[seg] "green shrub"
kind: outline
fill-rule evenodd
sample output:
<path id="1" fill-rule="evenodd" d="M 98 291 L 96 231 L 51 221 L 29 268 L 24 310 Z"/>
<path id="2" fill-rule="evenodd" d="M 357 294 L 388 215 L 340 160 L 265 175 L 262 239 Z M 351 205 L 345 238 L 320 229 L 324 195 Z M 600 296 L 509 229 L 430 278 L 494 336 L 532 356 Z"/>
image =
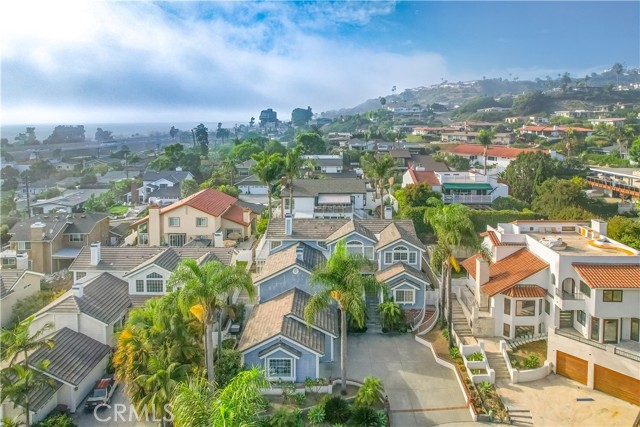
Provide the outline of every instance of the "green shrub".
<path id="1" fill-rule="evenodd" d="M 351 415 L 351 410 L 347 401 L 340 396 L 335 396 L 329 397 L 324 401 L 324 408 L 326 416 L 326 421 L 333 424 L 338 423 L 346 423 L 349 419 Z"/>
<path id="2" fill-rule="evenodd" d="M 442 334 L 443 337 L 447 340 L 449 340 L 449 333 L 448 329 L 443 329 Z"/>
<path id="3" fill-rule="evenodd" d="M 506 223 L 518 220 L 526 220 L 541 219 L 540 215 L 534 212 L 529 211 L 521 212 L 510 210 L 493 211 L 483 210 L 471 210 L 471 218 L 477 231 L 481 232 L 486 231 L 487 224 L 493 227 L 496 227 L 498 223 Z"/>
<path id="4" fill-rule="evenodd" d="M 449 349 L 449 353 L 452 358 L 455 359 L 460 357 L 460 353 L 458 348 L 457 347 L 453 347 Z"/>
<path id="5" fill-rule="evenodd" d="M 388 300 L 378 305 L 378 309 L 380 314 L 380 319 L 383 330 L 391 331 L 396 329 L 403 320 L 404 316 L 403 312 L 399 304 L 391 300 Z"/>
<path id="6" fill-rule="evenodd" d="M 325 418 L 325 408 L 321 405 L 317 405 L 310 408 L 307 415 L 307 419 L 312 426 L 319 426 L 324 422 Z"/>
<path id="7" fill-rule="evenodd" d="M 246 308 L 243 303 L 236 303 L 230 305 L 228 310 L 230 316 L 235 323 L 242 324 L 245 318 Z"/>
<path id="8" fill-rule="evenodd" d="M 362 385 L 359 389 L 355 397 L 355 404 L 359 406 L 373 406 L 382 399 L 383 395 L 383 385 L 380 379 L 374 376 L 365 377 Z"/>
<path id="9" fill-rule="evenodd" d="M 235 348 L 236 344 L 236 339 L 234 338 L 227 338 L 223 340 L 221 344 L 223 349 L 232 350 Z"/>
<path id="10" fill-rule="evenodd" d="M 305 393 L 299 392 L 293 395 L 294 400 L 296 405 L 299 406 L 303 406 L 306 400 L 306 396 Z"/>
<path id="11" fill-rule="evenodd" d="M 222 348 L 222 358 L 216 361 L 214 367 L 217 386 L 221 388 L 225 387 L 237 374 L 243 370 L 242 358 L 241 354 L 238 350 Z"/>
<path id="12" fill-rule="evenodd" d="M 39 423 L 34 426 L 38 427 L 75 427 L 73 420 L 70 415 L 64 414 L 56 414 L 58 415 L 49 416 Z"/>
<path id="13" fill-rule="evenodd" d="M 529 208 L 528 204 L 525 202 L 510 196 L 500 197 L 492 202 L 492 208 L 498 211 L 508 210 L 511 211 L 522 211 L 525 209 Z"/>
<path id="14" fill-rule="evenodd" d="M 356 406 L 353 411 L 347 423 L 348 426 L 359 427 L 386 427 L 386 417 L 383 419 L 380 417 L 379 412 L 372 408 L 367 406 Z"/>
<path id="15" fill-rule="evenodd" d="M 525 368 L 529 369 L 533 369 L 537 368 L 540 364 L 539 359 L 535 354 L 530 354 L 524 361 L 523 363 Z"/>
<path id="16" fill-rule="evenodd" d="M 465 357 L 469 360 L 467 361 L 483 361 L 484 359 L 483 354 L 480 352 L 475 352 Z"/>
<path id="17" fill-rule="evenodd" d="M 292 411 L 288 410 L 285 408 L 280 408 L 269 417 L 268 425 L 271 427 L 304 427 L 304 422 L 300 410 L 297 409 Z"/>
<path id="18" fill-rule="evenodd" d="M 484 381 L 482 382 L 480 382 L 477 386 L 480 392 L 483 393 L 487 393 L 491 390 L 492 386 L 492 384 L 488 382 Z"/>

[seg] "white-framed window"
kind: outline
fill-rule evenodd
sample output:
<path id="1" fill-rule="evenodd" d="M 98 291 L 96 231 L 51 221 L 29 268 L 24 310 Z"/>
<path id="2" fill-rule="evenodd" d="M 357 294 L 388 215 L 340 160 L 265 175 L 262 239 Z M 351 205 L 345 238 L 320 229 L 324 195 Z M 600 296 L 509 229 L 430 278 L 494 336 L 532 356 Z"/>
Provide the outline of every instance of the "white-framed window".
<path id="1" fill-rule="evenodd" d="M 137 280 L 136 281 L 136 292 L 143 293 L 144 291 L 144 281 L 143 279 L 139 279 Z"/>
<path id="2" fill-rule="evenodd" d="M 277 248 L 281 246 L 282 245 L 282 241 L 271 241 L 270 244 L 270 249 L 272 250 Z"/>
<path id="3" fill-rule="evenodd" d="M 385 252 L 385 264 L 391 264 L 393 260 L 393 254 L 390 252 Z"/>
<path id="4" fill-rule="evenodd" d="M 30 250 L 31 248 L 31 242 L 17 242 L 17 250 Z"/>
<path id="5" fill-rule="evenodd" d="M 69 242 L 83 242 L 83 238 L 82 234 L 78 233 L 71 233 L 73 234 L 69 234 Z"/>
<path id="6" fill-rule="evenodd" d="M 180 225 L 180 217 L 169 217 L 168 220 L 168 226 L 171 227 L 179 227 Z"/>
<path id="7" fill-rule="evenodd" d="M 394 301 L 399 304 L 415 304 L 415 290 L 411 289 L 394 289 L 393 293 L 394 295 Z"/>
<path id="8" fill-rule="evenodd" d="M 7 266 L 12 266 L 16 265 L 16 259 L 11 257 L 12 258 L 2 258 L 2 265 Z"/>
<path id="9" fill-rule="evenodd" d="M 163 277 L 159 274 L 154 272 L 146 276 L 146 291 L 150 293 L 159 293 L 164 292 L 164 282 Z"/>
<path id="10" fill-rule="evenodd" d="M 374 253 L 373 246 L 366 246 L 361 242 L 353 240 L 346 243 L 346 247 L 347 251 L 351 254 L 357 255 L 361 255 L 370 260 L 374 259 Z"/>
<path id="11" fill-rule="evenodd" d="M 417 253 L 415 252 L 410 252 L 409 255 L 409 263 L 412 264 L 416 264 L 417 262 Z"/>
<path id="12" fill-rule="evenodd" d="M 399 246 L 393 249 L 393 262 L 403 262 L 411 264 L 417 264 L 417 256 L 416 252 L 410 252 L 408 248 L 403 246 Z"/>
<path id="13" fill-rule="evenodd" d="M 266 361 L 266 369 L 268 378 L 273 379 L 294 379 L 293 358 L 268 358 Z"/>
<path id="14" fill-rule="evenodd" d="M 207 227 L 208 223 L 208 218 L 206 217 L 197 217 L 196 220 L 196 227 Z"/>

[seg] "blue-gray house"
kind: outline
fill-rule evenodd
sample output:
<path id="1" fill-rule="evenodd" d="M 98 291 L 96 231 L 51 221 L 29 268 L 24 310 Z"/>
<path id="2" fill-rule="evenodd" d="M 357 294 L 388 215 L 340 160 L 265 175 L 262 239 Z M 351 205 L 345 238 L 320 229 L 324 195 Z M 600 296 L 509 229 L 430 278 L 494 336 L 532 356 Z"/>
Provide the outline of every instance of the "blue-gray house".
<path id="1" fill-rule="evenodd" d="M 313 325 L 309 326 L 304 320 L 304 309 L 311 296 L 300 289 L 294 288 L 254 307 L 248 320 L 239 343 L 239 349 L 243 356 L 244 364 L 248 366 L 258 366 L 264 369 L 268 379 L 274 381 L 292 381 L 301 384 L 307 377 L 320 378 L 320 362 L 330 362 L 334 360 L 334 344 L 338 334 L 338 315 L 335 307 L 328 308 L 317 315 Z"/>

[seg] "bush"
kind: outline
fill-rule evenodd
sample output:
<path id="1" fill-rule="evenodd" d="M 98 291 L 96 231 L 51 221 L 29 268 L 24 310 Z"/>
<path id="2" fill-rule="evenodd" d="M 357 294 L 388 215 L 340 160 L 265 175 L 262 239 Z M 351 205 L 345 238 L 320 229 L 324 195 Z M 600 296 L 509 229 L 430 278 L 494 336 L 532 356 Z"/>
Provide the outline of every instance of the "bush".
<path id="1" fill-rule="evenodd" d="M 486 226 L 489 225 L 493 227 L 496 227 L 498 223 L 506 223 L 518 220 L 527 220 L 540 219 L 542 215 L 529 211 L 521 212 L 509 210 L 496 211 L 478 210 L 471 210 L 471 219 L 473 222 L 476 230 L 480 232 L 486 231 Z"/>
<path id="2" fill-rule="evenodd" d="M 482 382 L 480 382 L 477 386 L 480 392 L 483 393 L 487 393 L 491 390 L 492 386 L 492 384 L 488 382 L 484 381 Z"/>
<path id="3" fill-rule="evenodd" d="M 443 329 L 442 332 L 442 336 L 447 340 L 449 340 L 449 334 L 448 329 Z"/>
<path id="4" fill-rule="evenodd" d="M 246 308 L 244 304 L 242 303 L 234 303 L 236 304 L 231 304 L 229 307 L 230 315 L 234 323 L 243 324 L 245 318 Z"/>
<path id="5" fill-rule="evenodd" d="M 236 350 L 223 348 L 221 359 L 217 360 L 214 366 L 217 387 L 223 388 L 240 372 L 243 370 L 242 358 L 240 352 Z"/>
<path id="6" fill-rule="evenodd" d="M 483 361 L 484 359 L 483 354 L 480 352 L 475 352 L 465 357 L 469 360 L 467 361 Z"/>
<path id="7" fill-rule="evenodd" d="M 530 369 L 534 369 L 540 366 L 539 358 L 534 354 L 530 354 L 527 359 L 525 359 L 523 363 L 525 368 Z"/>
<path id="8" fill-rule="evenodd" d="M 39 291 L 32 296 L 18 300 L 14 306 L 11 320 L 9 323 L 9 327 L 17 324 L 47 305 L 66 292 L 65 290 L 57 291 L 50 289 L 45 289 Z"/>
<path id="9" fill-rule="evenodd" d="M 383 394 L 383 385 L 380 379 L 374 376 L 365 377 L 362 385 L 359 389 L 355 397 L 355 404 L 359 406 L 374 406 L 378 402 L 382 400 Z"/>
<path id="10" fill-rule="evenodd" d="M 366 320 L 366 312 L 365 315 L 365 321 L 362 327 L 358 326 L 352 317 L 348 313 L 347 316 L 347 332 L 352 333 L 363 333 L 367 331 Z"/>
<path id="11" fill-rule="evenodd" d="M 285 408 L 280 408 L 270 417 L 267 425 L 271 427 L 304 427 L 304 422 L 302 418 L 301 412 L 298 410 L 290 411 Z"/>
<path id="12" fill-rule="evenodd" d="M 307 419 L 312 426 L 319 426 L 324 422 L 325 418 L 325 409 L 321 405 L 317 405 L 310 408 L 307 415 Z"/>
<path id="13" fill-rule="evenodd" d="M 404 319 L 404 315 L 402 310 L 399 304 L 390 300 L 388 300 L 378 305 L 378 309 L 380 314 L 380 319 L 383 331 L 391 331 L 395 330 Z"/>
<path id="14" fill-rule="evenodd" d="M 528 204 L 525 202 L 510 196 L 500 197 L 493 201 L 492 208 L 498 211 L 508 210 L 511 211 L 522 211 L 525 209 L 529 208 Z"/>
<path id="15" fill-rule="evenodd" d="M 234 338 L 226 338 L 221 343 L 223 350 L 231 350 L 235 349 L 236 343 L 236 339 Z"/>
<path id="16" fill-rule="evenodd" d="M 452 358 L 455 359 L 460 357 L 460 352 L 458 348 L 457 347 L 453 347 L 449 349 L 449 353 Z"/>
<path id="17" fill-rule="evenodd" d="M 384 415 L 383 411 L 377 411 L 370 407 L 366 406 L 356 406 L 353 410 L 352 414 L 347 423 L 348 426 L 359 427 L 385 427 L 387 422 L 385 414 L 384 418 L 380 417 L 380 412 Z"/>
<path id="18" fill-rule="evenodd" d="M 34 426 L 36 427 L 75 427 L 73 420 L 70 415 L 64 414 L 56 414 L 58 415 L 49 416 L 39 423 Z"/>
<path id="19" fill-rule="evenodd" d="M 306 400 L 306 396 L 305 393 L 299 392 L 300 393 L 295 393 L 293 396 L 294 401 L 297 406 L 303 406 Z"/>
<path id="20" fill-rule="evenodd" d="M 348 421 L 351 415 L 351 411 L 348 402 L 340 396 L 333 396 L 326 399 L 323 405 L 326 416 L 326 421 L 333 424 L 338 423 L 344 423 Z"/>

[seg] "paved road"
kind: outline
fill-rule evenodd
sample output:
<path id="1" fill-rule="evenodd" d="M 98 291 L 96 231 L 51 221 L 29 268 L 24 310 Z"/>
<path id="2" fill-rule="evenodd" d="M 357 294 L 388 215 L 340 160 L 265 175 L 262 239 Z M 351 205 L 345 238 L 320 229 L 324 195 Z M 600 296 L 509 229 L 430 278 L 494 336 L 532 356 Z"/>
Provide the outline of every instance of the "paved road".
<path id="1" fill-rule="evenodd" d="M 84 412 L 84 402 L 77 412 L 74 416 L 74 422 L 80 427 L 116 427 L 120 426 L 127 427 L 147 427 L 158 426 L 160 422 L 146 422 L 143 415 L 140 421 L 137 421 L 134 413 L 130 408 L 130 402 L 124 392 L 124 387 L 120 386 L 115 392 L 109 407 L 99 411 L 95 415 L 93 411 L 89 412 Z"/>
<path id="2" fill-rule="evenodd" d="M 391 405 L 393 427 L 429 426 L 472 421 L 464 396 L 458 385 L 454 372 L 436 363 L 430 350 L 415 341 L 413 334 L 392 335 L 368 333 L 360 335 L 349 335 L 348 340 L 348 359 L 347 374 L 349 378 L 361 380 L 368 375 L 374 375 L 382 380 Z M 332 365 L 331 377 L 340 377 L 338 363 Z"/>

